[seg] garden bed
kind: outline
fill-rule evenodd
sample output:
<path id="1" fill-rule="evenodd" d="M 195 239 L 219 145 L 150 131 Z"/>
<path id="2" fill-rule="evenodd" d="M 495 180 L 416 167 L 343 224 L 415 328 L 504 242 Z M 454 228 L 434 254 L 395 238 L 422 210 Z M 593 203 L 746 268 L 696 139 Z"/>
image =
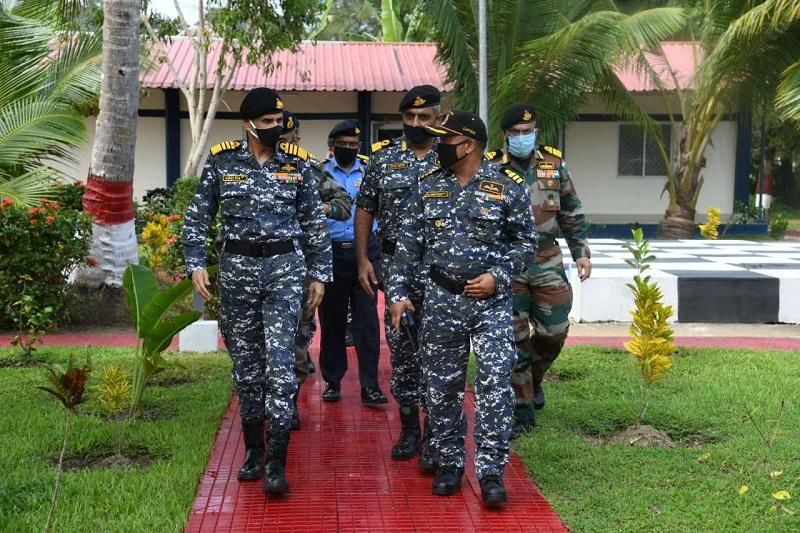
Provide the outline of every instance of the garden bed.
<path id="1" fill-rule="evenodd" d="M 110 362 L 132 368 L 134 350 L 127 348 L 69 348 L 44 346 L 36 352 L 39 364 L 56 363 L 64 366 L 71 353 L 80 362 L 89 353 L 94 371 L 87 392 L 88 402 L 77 407 L 82 415 L 75 418 L 69 440 L 54 531 L 89 531 L 101 526 L 104 531 L 159 532 L 179 532 L 183 529 L 218 426 L 231 394 L 230 359 L 223 353 L 206 355 L 184 354 L 177 355 L 188 368 L 167 370 L 146 389 L 142 417 L 125 426 L 122 450 L 124 459 L 114 457 L 116 451 L 114 422 L 104 415 L 96 404 L 97 392 L 92 388 L 102 367 Z M 46 384 L 43 368 L 0 367 L 0 470 L 0 531 L 34 531 L 42 529 L 47 516 L 64 423 L 64 410 L 53 398 L 34 387 Z M 11 357 L 13 350 L 0 348 L 0 362 Z"/>
<path id="2" fill-rule="evenodd" d="M 798 400 L 800 377 L 800 352 L 708 349 L 679 350 L 667 377 L 653 385 L 653 397 L 644 422 L 666 433 L 675 443 L 675 448 L 633 446 L 613 438 L 634 423 L 638 402 L 638 371 L 632 358 L 624 352 L 594 347 L 568 347 L 552 368 L 556 375 L 570 377 L 545 384 L 547 407 L 538 413 L 536 430 L 516 441 L 514 448 L 557 513 L 573 531 L 689 531 L 776 530 L 773 492 L 786 489 L 793 499 L 781 502 L 800 514 L 794 500 L 800 496 L 800 406 Z M 744 419 L 749 409 L 757 408 L 754 417 L 766 434 L 779 414 L 782 398 L 787 401 L 770 463 L 768 451 L 753 424 Z M 782 528 L 787 531 L 800 531 L 800 515 L 782 514 Z M 775 480 L 769 476 L 771 471 L 783 472 Z M 738 493 L 742 485 L 749 487 L 743 496 Z"/>

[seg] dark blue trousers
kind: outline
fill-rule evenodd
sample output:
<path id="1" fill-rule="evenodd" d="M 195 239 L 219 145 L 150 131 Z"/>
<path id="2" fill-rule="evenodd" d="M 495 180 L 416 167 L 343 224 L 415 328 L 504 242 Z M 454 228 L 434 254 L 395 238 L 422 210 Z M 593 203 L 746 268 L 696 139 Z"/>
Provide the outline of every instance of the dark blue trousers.
<path id="1" fill-rule="evenodd" d="M 326 382 L 339 384 L 348 369 L 345 342 L 348 304 L 352 313 L 353 325 L 352 329 L 355 348 L 358 358 L 360 387 L 378 387 L 378 368 L 380 341 L 377 308 L 377 296 L 371 297 L 363 291 L 358 280 L 358 270 L 354 243 L 344 243 L 333 241 L 333 263 L 334 281 L 326 284 L 324 297 L 319 309 L 321 336 L 321 350 L 319 360 L 322 377 Z M 377 274 L 380 275 L 381 252 L 377 239 L 372 235 L 369 242 L 368 256 Z"/>

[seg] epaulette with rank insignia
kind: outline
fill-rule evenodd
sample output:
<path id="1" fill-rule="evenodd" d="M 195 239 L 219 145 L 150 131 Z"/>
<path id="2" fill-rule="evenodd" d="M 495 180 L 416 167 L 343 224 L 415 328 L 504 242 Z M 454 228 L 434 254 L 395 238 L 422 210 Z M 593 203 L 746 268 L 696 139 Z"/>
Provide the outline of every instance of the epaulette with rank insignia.
<path id="1" fill-rule="evenodd" d="M 211 147 L 210 151 L 211 155 L 216 155 L 224 151 L 228 151 L 237 149 L 241 145 L 241 141 L 224 141 Z"/>
<path id="2" fill-rule="evenodd" d="M 371 145 L 371 152 L 374 153 L 390 145 L 391 141 L 387 139 L 384 139 L 386 140 L 376 142 Z"/>
<path id="3" fill-rule="evenodd" d="M 504 168 L 503 172 L 516 183 L 519 184 L 524 184 L 524 180 L 519 174 L 512 170 L 508 168 Z"/>
<path id="4" fill-rule="evenodd" d="M 369 156 L 362 154 L 357 154 L 357 156 L 362 162 L 367 163 L 369 162 Z"/>
<path id="5" fill-rule="evenodd" d="M 303 160 L 308 160 L 309 156 L 308 152 L 303 148 L 295 144 L 290 143 L 286 142 L 282 142 L 279 144 L 279 148 L 286 153 L 290 155 L 296 156 Z"/>
<path id="6" fill-rule="evenodd" d="M 559 149 L 552 147 L 548 146 L 544 146 L 543 149 L 546 152 L 554 156 L 560 158 L 564 158 L 562 157 L 562 153 Z"/>

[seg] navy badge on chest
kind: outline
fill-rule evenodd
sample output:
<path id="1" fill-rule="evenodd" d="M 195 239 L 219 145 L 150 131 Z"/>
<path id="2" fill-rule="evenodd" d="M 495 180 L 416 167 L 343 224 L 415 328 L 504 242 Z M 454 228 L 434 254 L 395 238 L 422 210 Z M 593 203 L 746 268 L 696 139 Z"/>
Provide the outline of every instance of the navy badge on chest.
<path id="1" fill-rule="evenodd" d="M 286 162 L 281 164 L 278 171 L 273 175 L 282 183 L 298 183 L 300 180 L 300 176 L 298 164 L 293 162 Z"/>
<path id="2" fill-rule="evenodd" d="M 239 183 L 247 180 L 249 178 L 243 174 L 224 174 L 222 178 L 223 183 Z"/>

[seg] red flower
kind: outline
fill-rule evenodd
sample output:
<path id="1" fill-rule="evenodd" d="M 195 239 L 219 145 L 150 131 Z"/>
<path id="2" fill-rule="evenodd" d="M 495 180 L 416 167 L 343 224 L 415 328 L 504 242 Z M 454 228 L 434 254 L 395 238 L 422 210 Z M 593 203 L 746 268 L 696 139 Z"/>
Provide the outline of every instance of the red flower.
<path id="1" fill-rule="evenodd" d="M 30 225 L 36 225 L 38 221 L 39 220 L 35 219 L 36 218 L 30 220 Z"/>
<path id="2" fill-rule="evenodd" d="M 3 208 L 11 206 L 14 204 L 14 200 L 8 198 L 3 200 L 1 205 L 2 205 Z"/>
<path id="3" fill-rule="evenodd" d="M 47 216 L 45 219 L 47 224 L 53 224 L 55 221 L 56 220 L 54 216 Z"/>
<path id="4" fill-rule="evenodd" d="M 36 208 L 29 208 L 28 211 L 29 214 L 34 215 L 38 214 L 39 212 L 40 211 Z"/>
<path id="5" fill-rule="evenodd" d="M 90 266 L 95 267 L 96 267 L 98 263 L 96 259 L 90 256 L 91 257 L 87 257 L 87 262 Z"/>
<path id="6" fill-rule="evenodd" d="M 168 221 L 173 222 L 173 221 L 177 221 L 181 219 L 181 215 L 179 214 L 173 214 L 168 217 Z"/>
<path id="7" fill-rule="evenodd" d="M 82 181 L 78 181 L 75 183 L 76 187 L 80 188 L 84 188 L 85 186 L 85 185 Z"/>

